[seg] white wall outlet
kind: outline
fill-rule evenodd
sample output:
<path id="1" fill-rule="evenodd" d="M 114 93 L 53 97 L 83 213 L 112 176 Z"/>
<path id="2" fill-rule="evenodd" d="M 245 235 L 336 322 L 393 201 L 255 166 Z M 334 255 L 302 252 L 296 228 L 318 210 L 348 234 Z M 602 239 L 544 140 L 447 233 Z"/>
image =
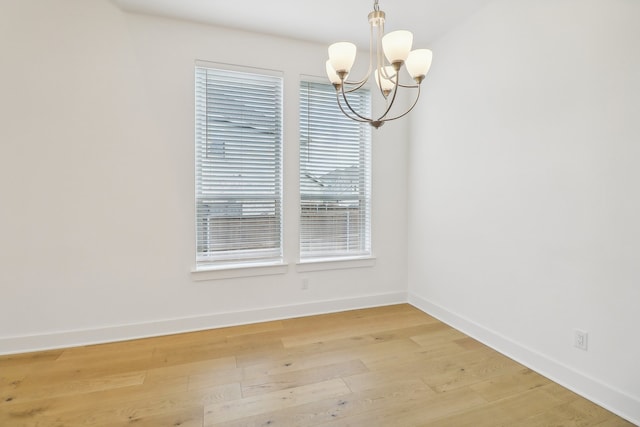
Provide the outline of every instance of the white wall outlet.
<path id="1" fill-rule="evenodd" d="M 309 286 L 309 279 L 305 278 L 301 280 L 301 289 L 304 290 L 308 290 Z"/>
<path id="2" fill-rule="evenodd" d="M 588 348 L 588 333 L 584 331 L 576 329 L 575 331 L 574 329 L 574 346 L 578 348 L 586 351 Z"/>

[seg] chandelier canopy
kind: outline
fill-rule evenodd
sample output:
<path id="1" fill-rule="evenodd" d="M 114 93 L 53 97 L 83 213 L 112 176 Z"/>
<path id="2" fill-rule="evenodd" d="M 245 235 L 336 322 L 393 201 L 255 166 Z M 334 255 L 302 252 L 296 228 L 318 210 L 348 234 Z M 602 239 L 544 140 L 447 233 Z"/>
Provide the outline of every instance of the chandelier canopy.
<path id="1" fill-rule="evenodd" d="M 385 13 L 379 9 L 378 0 L 374 0 L 374 9 L 368 16 L 370 26 L 369 65 L 368 71 L 362 79 L 355 81 L 347 79 L 356 58 L 356 45 L 349 42 L 337 42 L 328 47 L 329 58 L 326 62 L 326 70 L 328 78 L 335 88 L 338 106 L 344 114 L 352 120 L 368 123 L 377 129 L 387 121 L 398 119 L 409 113 L 415 106 L 419 97 L 421 84 L 431 66 L 432 58 L 432 52 L 428 49 L 420 49 L 412 50 L 413 36 L 411 32 L 404 30 L 399 30 L 384 34 Z M 347 98 L 347 94 L 360 89 L 367 83 L 373 72 L 377 88 L 386 102 L 386 106 L 382 114 L 376 118 L 363 116 L 352 108 Z M 414 92 L 415 99 L 407 110 L 401 113 L 392 112 L 392 108 L 400 87 Z M 415 83 L 405 84 L 400 82 L 400 72 L 404 64 L 406 70 Z"/>

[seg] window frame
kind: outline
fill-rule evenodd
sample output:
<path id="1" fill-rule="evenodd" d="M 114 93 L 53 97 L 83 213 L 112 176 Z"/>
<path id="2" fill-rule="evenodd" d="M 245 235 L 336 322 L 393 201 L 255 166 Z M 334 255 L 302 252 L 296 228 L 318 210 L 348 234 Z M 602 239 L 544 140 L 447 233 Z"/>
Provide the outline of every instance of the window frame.
<path id="1" fill-rule="evenodd" d="M 263 274 L 271 274 L 284 272 L 278 266 L 284 266 L 284 180 L 284 73 L 280 71 L 249 67 L 244 67 L 204 61 L 195 61 L 194 68 L 194 159 L 195 163 L 194 182 L 195 253 L 195 266 L 191 272 L 204 272 L 218 270 L 231 270 L 219 277 L 240 277 L 239 268 L 255 267 Z M 247 74 L 258 78 L 275 79 L 279 82 L 272 87 L 277 94 L 273 99 L 276 111 L 273 126 L 278 132 L 273 136 L 274 144 L 273 155 L 275 160 L 273 182 L 273 194 L 254 194 L 256 200 L 262 197 L 269 201 L 273 200 L 273 206 L 277 230 L 273 236 L 277 236 L 276 247 L 266 249 L 265 251 L 250 249 L 244 255 L 240 249 L 228 249 L 220 251 L 217 255 L 210 257 L 203 254 L 201 236 L 204 225 L 200 225 L 202 204 L 204 194 L 202 188 L 203 177 L 202 150 L 206 151 L 212 142 L 207 136 L 208 126 L 202 136 L 202 125 L 209 126 L 211 122 L 201 116 L 204 102 L 204 115 L 208 114 L 207 76 L 204 82 L 199 81 L 199 71 L 210 70 L 224 74 L 228 74 L 230 79 L 238 79 Z M 258 254 L 262 252 L 269 256 L 245 256 L 251 253 Z M 222 149 L 226 150 L 229 142 L 224 140 Z M 215 199 L 220 196 L 208 195 L 209 200 Z M 232 199 L 233 195 L 225 195 L 224 199 Z M 245 122 L 240 122 L 237 127 L 241 128 Z M 199 93 L 204 85 L 204 93 Z M 244 217 L 244 207 L 240 216 Z M 248 145 L 256 144 L 255 140 Z M 227 126 L 232 121 L 226 121 Z M 231 238 L 228 243 L 234 243 Z M 246 191 L 241 189 L 239 194 Z"/>
<path id="2" fill-rule="evenodd" d="M 298 125 L 299 141 L 299 157 L 298 161 L 299 171 L 299 228 L 298 233 L 299 247 L 298 254 L 299 260 L 297 270 L 303 272 L 326 268 L 310 265 L 316 263 L 323 263 L 328 268 L 335 269 L 368 266 L 373 265 L 373 261 L 372 210 L 372 138 L 371 127 L 366 123 L 358 123 L 343 116 L 336 103 L 335 90 L 332 85 L 327 83 L 325 79 L 302 75 L 298 84 L 298 104 L 299 121 Z M 307 135 L 304 135 L 303 127 L 311 126 L 306 120 L 312 116 L 310 112 L 303 111 L 304 106 L 303 100 L 305 84 L 308 90 L 310 85 L 321 86 L 332 99 L 319 107 L 324 108 L 330 107 L 336 114 L 336 119 L 359 129 L 358 149 L 360 158 L 358 165 L 361 169 L 363 177 L 359 177 L 358 191 L 365 210 L 364 217 L 365 221 L 362 225 L 359 232 L 363 241 L 361 249 L 357 251 L 327 251 L 323 253 L 316 251 L 305 252 L 303 238 L 304 229 L 303 206 L 306 197 L 304 193 L 304 169 L 303 152 Z M 369 115 L 372 107 L 371 91 L 366 87 L 366 96 L 365 109 L 361 111 L 364 115 Z M 307 148 L 310 142 L 306 141 Z"/>

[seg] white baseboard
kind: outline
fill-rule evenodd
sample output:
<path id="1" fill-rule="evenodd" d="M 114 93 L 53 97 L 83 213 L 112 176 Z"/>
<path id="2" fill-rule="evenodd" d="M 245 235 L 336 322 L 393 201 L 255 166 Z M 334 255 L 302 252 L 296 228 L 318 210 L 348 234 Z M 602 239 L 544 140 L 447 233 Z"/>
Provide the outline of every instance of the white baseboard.
<path id="1" fill-rule="evenodd" d="M 463 316 L 459 315 L 416 295 L 403 292 L 397 292 L 350 298 L 320 301 L 294 305 L 271 307 L 256 310 L 222 313 L 133 324 L 23 336 L 0 338 L 0 355 L 20 353 L 120 341 L 231 326 L 372 307 L 404 303 L 408 302 L 417 308 L 461 331 L 539 373 L 613 412 L 635 424 L 640 425 L 640 399 L 594 379 L 540 353 L 519 344 L 510 339 L 484 327 Z"/>
<path id="2" fill-rule="evenodd" d="M 524 347 L 511 339 L 486 328 L 467 318 L 413 294 L 409 293 L 408 302 L 417 308 L 487 345 L 501 353 L 526 366 L 557 383 L 565 387 L 637 425 L 640 425 L 640 399 L 575 370 L 568 366 L 534 350 Z"/>
<path id="3" fill-rule="evenodd" d="M 270 307 L 256 310 L 220 313 L 192 317 L 160 320 L 152 322 L 67 331 L 61 331 L 43 334 L 0 338 L 0 355 L 30 352 L 120 341 L 224 327 L 276 320 L 356 309 L 404 303 L 408 302 L 406 292 L 395 292 L 350 298 L 320 301 L 293 305 Z"/>

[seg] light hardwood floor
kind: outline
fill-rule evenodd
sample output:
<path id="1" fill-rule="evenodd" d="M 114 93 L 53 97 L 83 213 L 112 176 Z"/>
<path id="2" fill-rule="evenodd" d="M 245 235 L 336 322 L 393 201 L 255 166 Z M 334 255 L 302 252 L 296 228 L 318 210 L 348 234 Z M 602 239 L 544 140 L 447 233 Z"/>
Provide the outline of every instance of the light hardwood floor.
<path id="1" fill-rule="evenodd" d="M 120 426 L 385 426 L 536 426 L 627 426 L 631 424 L 444 324 L 407 304 L 398 305 L 115 343 L 0 357 L 0 427 Z"/>

